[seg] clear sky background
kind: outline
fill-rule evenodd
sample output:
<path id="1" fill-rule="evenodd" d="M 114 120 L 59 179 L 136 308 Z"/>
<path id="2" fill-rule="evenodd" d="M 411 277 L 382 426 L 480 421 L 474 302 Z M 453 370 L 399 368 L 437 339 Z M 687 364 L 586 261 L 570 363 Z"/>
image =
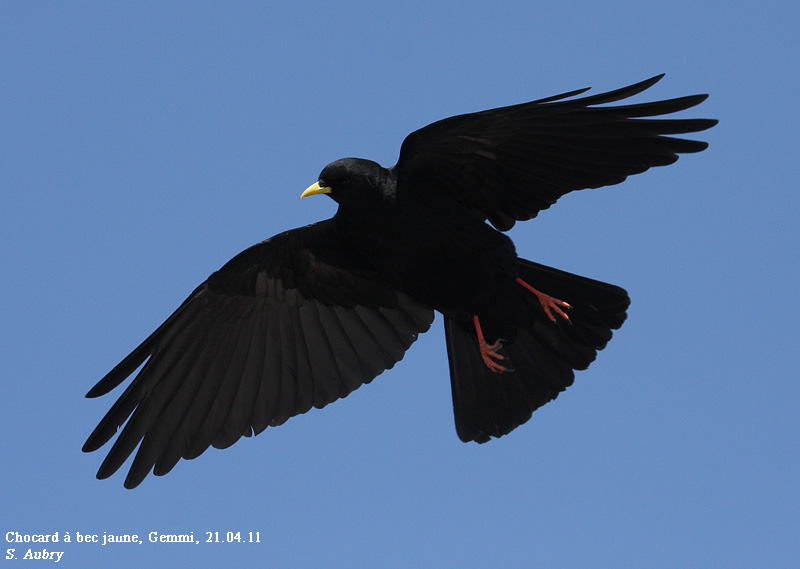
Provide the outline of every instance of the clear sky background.
<path id="1" fill-rule="evenodd" d="M 440 2 L 331 2 L 0 2 L 0 311 L 0 544 L 21 556 L 28 547 L 4 543 L 5 533 L 172 534 L 216 532 L 260 532 L 261 544 L 46 544 L 67 567 L 300 567 L 795 568 L 800 566 L 800 461 L 798 359 L 798 173 L 798 9 L 795 2 Z M 441 320 L 416 343 L 399 365 L 347 398 L 223 450 L 211 450 L 128 492 L 121 473 L 103 482 L 93 478 L 105 451 L 84 455 L 79 448 L 122 389 L 98 400 L 83 399 L 87 390 L 165 319 L 198 284 L 240 250 L 273 234 L 331 216 L 336 205 L 325 197 L 297 200 L 325 164 L 343 156 L 361 156 L 392 165 L 405 135 L 437 119 L 591 86 L 598 93 L 663 73 L 668 76 L 636 101 L 710 92 L 710 100 L 683 116 L 717 118 L 721 124 L 698 137 L 711 143 L 709 150 L 601 190 L 575 193 L 511 233 L 521 256 L 626 287 L 633 300 L 627 323 L 572 388 L 507 437 L 484 445 L 460 443 L 453 427 L 447 360 Z"/>

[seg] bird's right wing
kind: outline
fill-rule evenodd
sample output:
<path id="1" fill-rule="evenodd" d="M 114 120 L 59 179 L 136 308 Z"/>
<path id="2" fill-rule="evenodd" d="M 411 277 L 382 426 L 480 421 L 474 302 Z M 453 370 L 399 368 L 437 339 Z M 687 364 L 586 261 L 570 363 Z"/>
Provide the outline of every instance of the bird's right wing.
<path id="1" fill-rule="evenodd" d="M 125 425 L 98 472 L 98 479 L 112 475 L 140 444 L 124 486 L 136 487 L 152 469 L 157 476 L 169 472 L 180 458 L 196 458 L 210 446 L 226 448 L 243 436 L 251 436 L 315 407 L 320 408 L 347 394 L 394 365 L 433 319 L 433 311 L 383 283 L 366 263 L 352 253 L 339 238 L 332 220 L 279 234 L 242 252 L 198 287 L 168 320 L 88 392 L 87 397 L 101 396 L 120 384 L 147 360 L 141 370 L 87 440 L 82 450 L 90 453 L 106 443 Z"/>
<path id="2" fill-rule="evenodd" d="M 661 75 L 646 81 L 610 92 L 579 98 L 570 98 L 583 93 L 585 89 L 522 104 L 451 117 L 435 122 L 408 135 L 402 145 L 398 162 L 394 168 L 398 181 L 398 192 L 445 192 L 480 213 L 499 230 L 509 230 L 517 220 L 528 220 L 555 203 L 558 198 L 572 191 L 621 183 L 627 176 L 676 161 L 679 153 L 697 152 L 706 148 L 708 143 L 667 136 L 704 130 L 716 124 L 717 120 L 652 118 L 688 109 L 705 100 L 705 94 L 647 103 L 612 106 L 599 106 L 631 97 L 656 84 Z"/>

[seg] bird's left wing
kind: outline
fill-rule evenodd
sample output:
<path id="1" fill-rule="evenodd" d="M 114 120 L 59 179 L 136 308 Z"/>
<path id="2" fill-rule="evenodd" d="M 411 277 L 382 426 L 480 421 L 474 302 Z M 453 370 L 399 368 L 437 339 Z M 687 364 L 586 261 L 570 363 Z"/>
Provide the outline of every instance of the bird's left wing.
<path id="1" fill-rule="evenodd" d="M 157 476 L 170 471 L 180 458 L 192 459 L 211 447 L 226 448 L 243 436 L 251 436 L 315 407 L 320 408 L 347 394 L 394 365 L 433 319 L 433 311 L 387 285 L 340 240 L 331 220 L 282 233 L 242 252 L 197 288 L 186 301 L 147 339 L 88 392 L 87 397 L 101 396 L 116 387 L 144 363 L 138 374 L 89 437 L 82 450 L 89 452 L 100 448 L 125 424 L 98 472 L 98 479 L 111 476 L 140 445 L 124 485 L 131 488 L 139 484 L 152 469 Z"/>
<path id="2" fill-rule="evenodd" d="M 679 153 L 697 152 L 706 148 L 708 143 L 667 136 L 704 130 L 716 124 L 717 120 L 652 118 L 688 109 L 705 100 L 705 94 L 647 103 L 612 106 L 597 106 L 622 100 L 642 92 L 657 82 L 662 75 L 646 81 L 610 92 L 579 98 L 571 98 L 588 90 L 584 89 L 527 103 L 447 118 L 411 133 L 403 142 L 398 162 L 394 168 L 398 181 L 398 192 L 431 191 L 446 192 L 478 212 L 500 230 L 509 230 L 516 221 L 530 219 L 568 192 L 620 183 L 630 175 L 676 161 Z"/>

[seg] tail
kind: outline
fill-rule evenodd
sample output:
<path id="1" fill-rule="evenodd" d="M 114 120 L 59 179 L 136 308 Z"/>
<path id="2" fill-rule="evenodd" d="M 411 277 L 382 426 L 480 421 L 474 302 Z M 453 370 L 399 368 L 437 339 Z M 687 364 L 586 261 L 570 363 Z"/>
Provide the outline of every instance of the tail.
<path id="1" fill-rule="evenodd" d="M 626 291 L 619 287 L 582 277 L 532 262 L 519 259 L 520 276 L 539 290 L 569 303 L 572 307 L 567 311 L 571 322 L 558 318 L 555 324 L 549 320 L 532 294 L 531 301 L 539 310 L 532 325 L 518 329 L 514 341 L 503 346 L 503 352 L 513 370 L 501 373 L 492 372 L 483 362 L 474 328 L 446 317 L 445 324 L 456 428 L 459 438 L 463 441 L 487 442 L 490 438 L 503 436 L 528 420 L 536 409 L 555 398 L 574 382 L 574 370 L 586 369 L 611 338 L 613 329 L 618 329 L 624 321 L 630 301 Z"/>

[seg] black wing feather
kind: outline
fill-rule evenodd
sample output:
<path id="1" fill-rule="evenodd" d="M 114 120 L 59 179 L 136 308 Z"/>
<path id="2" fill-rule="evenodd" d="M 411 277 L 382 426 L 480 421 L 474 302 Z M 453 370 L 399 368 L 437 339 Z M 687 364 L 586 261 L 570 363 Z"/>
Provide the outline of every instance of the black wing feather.
<path id="1" fill-rule="evenodd" d="M 356 389 L 399 361 L 418 335 L 429 328 L 434 312 L 384 283 L 370 266 L 352 253 L 339 239 L 333 221 L 329 221 L 282 233 L 239 254 L 196 289 L 170 318 L 87 393 L 87 398 L 103 395 L 123 382 L 144 363 L 140 371 L 87 440 L 82 450 L 90 452 L 103 446 L 123 427 L 98 472 L 99 479 L 111 476 L 139 446 L 124 485 L 130 488 L 139 484 L 151 470 L 157 475 L 166 474 L 179 460 L 197 457 L 209 447 L 226 448 L 243 436 L 251 436 L 315 407 L 320 408 Z"/>
<path id="2" fill-rule="evenodd" d="M 706 148 L 707 143 L 665 136 L 703 131 L 718 121 L 703 119 L 648 119 L 691 108 L 706 99 L 706 94 L 638 104 L 597 107 L 636 95 L 656 83 L 662 75 L 642 82 L 606 93 L 564 101 L 587 90 L 580 90 L 527 103 L 448 118 L 425 127 L 409 135 L 403 143 L 395 171 L 398 181 L 398 192 L 441 191 L 449 193 L 479 212 L 497 228 L 504 231 L 510 229 L 516 221 L 530 219 L 568 192 L 620 183 L 630 175 L 675 162 L 679 154 L 698 152 Z"/>

